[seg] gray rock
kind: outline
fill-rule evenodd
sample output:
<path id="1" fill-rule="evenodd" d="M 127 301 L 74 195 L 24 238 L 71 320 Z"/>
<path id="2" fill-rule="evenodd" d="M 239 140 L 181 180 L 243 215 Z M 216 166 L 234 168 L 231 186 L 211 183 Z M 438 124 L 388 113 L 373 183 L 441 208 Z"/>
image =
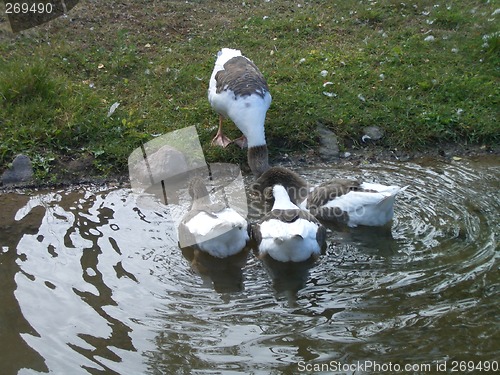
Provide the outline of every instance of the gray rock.
<path id="1" fill-rule="evenodd" d="M 4 185 L 13 185 L 17 184 L 30 182 L 33 178 L 33 170 L 31 161 L 29 157 L 21 154 L 16 156 L 12 163 L 11 168 L 7 169 L 2 175 L 1 180 Z"/>
<path id="2" fill-rule="evenodd" d="M 325 160 L 330 160 L 334 158 L 339 158 L 339 150 L 338 141 L 336 135 L 332 131 L 328 129 L 323 125 L 319 124 L 316 129 L 319 136 L 320 146 L 318 149 L 321 158 Z"/>
<path id="3" fill-rule="evenodd" d="M 383 130 L 378 127 L 374 126 L 368 126 L 370 127 L 365 127 L 363 130 L 364 134 L 362 137 L 362 141 L 366 143 L 367 140 L 376 141 L 380 139 L 384 136 L 384 134 Z"/>

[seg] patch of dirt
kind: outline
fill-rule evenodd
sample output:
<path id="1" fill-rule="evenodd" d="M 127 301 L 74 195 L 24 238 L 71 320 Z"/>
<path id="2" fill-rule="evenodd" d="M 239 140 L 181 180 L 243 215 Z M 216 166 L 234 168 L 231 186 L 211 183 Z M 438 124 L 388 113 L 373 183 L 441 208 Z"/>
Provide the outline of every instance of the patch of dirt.
<path id="1" fill-rule="evenodd" d="M 341 157 L 326 159 L 320 157 L 315 151 L 288 153 L 270 156 L 270 165 L 279 165 L 290 168 L 314 166 L 326 166 L 346 164 L 355 166 L 370 163 L 376 163 L 387 160 L 405 162 L 427 159 L 450 160 L 460 160 L 460 158 L 467 158 L 496 157 L 500 165 L 500 146 L 484 146 L 448 144 L 438 146 L 429 149 L 411 152 L 405 151 L 390 150 L 374 145 L 370 145 L 363 148 L 351 149 L 341 152 Z M 130 187 L 128 172 L 124 171 L 119 174 L 113 174 L 101 177 L 93 164 L 93 157 L 88 154 L 79 159 L 62 158 L 55 160 L 51 170 L 51 181 L 36 181 L 28 184 L 12 186 L 0 186 L 0 193 L 22 189 L 58 188 L 79 185 L 104 185 Z M 246 163 L 240 166 L 244 174 L 249 174 L 250 171 Z"/>
<path id="2" fill-rule="evenodd" d="M 302 153 L 295 153 L 279 156 L 272 160 L 270 164 L 278 164 L 291 167 L 295 166 L 326 165 L 349 163 L 352 165 L 358 165 L 364 163 L 375 163 L 390 160 L 404 162 L 426 159 L 430 159 L 451 160 L 459 158 L 477 158 L 489 156 L 500 156 L 500 145 L 491 146 L 469 145 L 450 144 L 436 145 L 435 147 L 422 150 L 408 151 L 392 150 L 372 144 L 362 148 L 351 148 L 340 152 L 340 157 L 325 159 L 318 156 L 316 152 L 312 151 L 306 154 Z"/>

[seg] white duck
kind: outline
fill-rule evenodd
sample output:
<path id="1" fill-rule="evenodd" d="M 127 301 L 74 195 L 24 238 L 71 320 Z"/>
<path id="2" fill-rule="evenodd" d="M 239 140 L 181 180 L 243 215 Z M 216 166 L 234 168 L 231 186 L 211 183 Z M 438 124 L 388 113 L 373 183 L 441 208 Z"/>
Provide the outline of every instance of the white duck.
<path id="1" fill-rule="evenodd" d="M 222 131 L 222 122 L 224 117 L 231 119 L 244 135 L 235 141 L 241 147 L 248 146 L 248 162 L 253 174 L 257 177 L 269 168 L 268 161 L 268 152 L 266 142 L 264 125 L 267 111 L 272 100 L 266 80 L 253 62 L 241 54 L 241 51 L 224 47 L 219 53 L 209 82 L 208 99 L 212 107 L 219 115 L 219 126 L 218 131 L 211 144 L 225 147 L 232 142 Z"/>
<path id="2" fill-rule="evenodd" d="M 301 209 L 291 202 L 286 190 L 282 185 L 274 185 L 272 188 L 272 194 L 274 197 L 274 204 L 272 210 L 268 213 L 256 224 L 252 227 L 252 234 L 258 248 L 259 258 L 268 255 L 275 260 L 282 262 L 302 262 L 317 257 L 326 250 L 326 229 L 315 217 L 308 212 Z"/>
<path id="3" fill-rule="evenodd" d="M 394 185 L 389 186 L 376 183 L 360 182 L 355 180 L 343 179 L 333 179 L 313 189 L 308 196 L 307 200 L 301 203 L 302 207 L 307 207 L 317 218 L 327 221 L 338 221 L 343 222 L 350 227 L 355 227 L 359 225 L 368 226 L 383 226 L 391 221 L 394 215 L 394 204 L 397 193 L 405 189 Z"/>
<path id="4" fill-rule="evenodd" d="M 205 185 L 201 178 L 195 177 L 190 182 L 189 189 L 189 193 L 193 199 L 191 209 L 184 217 L 181 222 L 178 229 L 180 247 L 194 247 L 211 255 L 218 258 L 224 258 L 238 253 L 244 249 L 249 238 L 247 221 L 237 211 L 222 204 L 216 204 L 212 203 Z"/>
<path id="5" fill-rule="evenodd" d="M 355 227 L 359 225 L 372 226 L 383 226 L 392 220 L 394 213 L 394 204 L 397 193 L 405 189 L 398 186 L 388 186 L 380 184 L 355 181 L 357 180 L 335 178 L 315 187 L 309 187 L 306 181 L 294 172 L 282 167 L 273 167 L 260 176 L 254 185 L 254 189 L 263 192 L 266 187 L 279 183 L 286 187 L 291 200 L 301 208 L 309 210 L 315 217 L 321 220 L 344 223 L 351 227 Z"/>

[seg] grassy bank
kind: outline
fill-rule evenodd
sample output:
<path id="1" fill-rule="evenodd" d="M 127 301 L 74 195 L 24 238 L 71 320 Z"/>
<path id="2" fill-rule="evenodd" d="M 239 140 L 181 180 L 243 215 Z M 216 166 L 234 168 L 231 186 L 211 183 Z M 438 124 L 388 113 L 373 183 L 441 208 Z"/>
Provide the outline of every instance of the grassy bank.
<path id="1" fill-rule="evenodd" d="M 268 114 L 267 135 L 272 157 L 284 152 L 313 150 L 317 144 L 316 125 L 321 123 L 336 133 L 343 149 L 358 146 L 363 127 L 375 125 L 386 131 L 380 144 L 388 148 L 421 149 L 445 142 L 452 142 L 490 145 L 499 143 L 499 122 L 500 12 L 493 1 L 385 0 L 375 1 L 286 1 L 282 0 L 234 2 L 222 1 L 85 1 L 77 5 L 68 16 L 16 35 L 8 33 L 5 17 L 0 22 L 0 171 L 5 169 L 16 153 L 26 153 L 34 161 L 39 179 L 51 179 L 53 169 L 73 164 L 75 170 L 85 167 L 95 176 L 126 172 L 127 157 L 135 148 L 159 134 L 190 125 L 196 125 L 208 160 L 238 162 L 245 160 L 244 152 L 233 146 L 223 150 L 209 146 L 219 120 L 205 97 L 216 52 L 222 46 L 238 48 L 257 63 L 267 78 L 274 99 Z M 112 116 L 106 114 L 114 102 L 121 103 Z M 233 137 L 239 132 L 231 124 Z"/>

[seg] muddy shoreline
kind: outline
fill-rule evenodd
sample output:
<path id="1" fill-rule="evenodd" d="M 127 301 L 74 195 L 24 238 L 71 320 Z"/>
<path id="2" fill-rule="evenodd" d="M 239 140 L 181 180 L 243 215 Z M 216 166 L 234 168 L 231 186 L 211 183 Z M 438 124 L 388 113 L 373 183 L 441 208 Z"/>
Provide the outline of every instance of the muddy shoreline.
<path id="1" fill-rule="evenodd" d="M 303 168 L 309 166 L 343 165 L 349 164 L 355 167 L 363 163 L 375 163 L 388 160 L 406 162 L 430 159 L 458 161 L 462 158 L 500 157 L 500 146 L 462 145 L 450 144 L 448 145 L 441 145 L 423 150 L 411 151 L 392 150 L 373 145 L 362 148 L 352 148 L 341 152 L 339 157 L 322 158 L 316 151 L 286 153 L 278 155 L 270 155 L 270 165 L 279 165 L 291 168 Z M 123 187 L 130 186 L 129 176 L 126 170 L 121 174 L 112 174 L 105 176 L 98 176 L 93 168 L 90 160 L 74 160 L 64 161 L 58 160 L 50 171 L 51 181 L 32 181 L 28 183 L 7 185 L 0 185 L 0 193 L 37 189 L 53 189 L 83 185 L 105 185 Z M 244 174 L 250 173 L 247 165 L 240 165 Z"/>

